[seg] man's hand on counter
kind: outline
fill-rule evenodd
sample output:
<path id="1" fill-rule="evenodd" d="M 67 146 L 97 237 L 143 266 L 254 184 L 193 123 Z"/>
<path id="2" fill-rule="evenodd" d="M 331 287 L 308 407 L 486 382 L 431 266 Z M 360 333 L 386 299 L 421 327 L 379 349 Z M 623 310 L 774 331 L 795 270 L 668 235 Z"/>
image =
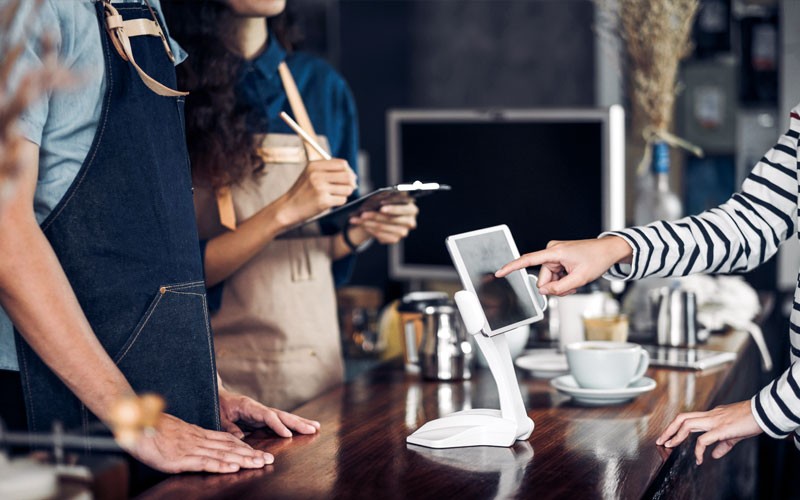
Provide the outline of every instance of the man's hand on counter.
<path id="1" fill-rule="evenodd" d="M 260 468 L 274 461 L 272 455 L 256 450 L 227 432 L 210 431 L 188 423 L 168 414 L 162 414 L 153 432 L 144 434 L 133 448 L 128 450 L 138 460 L 162 472 L 173 473 L 195 471 L 219 473 L 228 473 L 235 472 L 243 468 Z"/>
<path id="2" fill-rule="evenodd" d="M 287 412 L 268 407 L 250 398 L 227 390 L 220 385 L 219 393 L 221 422 L 223 429 L 238 438 L 244 438 L 244 433 L 237 424 L 238 422 L 254 428 L 267 427 L 281 437 L 292 437 L 292 431 L 302 434 L 313 434 L 319 431 L 320 427 L 319 422 L 303 418 Z"/>
<path id="3" fill-rule="evenodd" d="M 716 443 L 720 443 L 712 450 L 711 456 L 716 459 L 720 458 L 725 455 L 742 439 L 755 436 L 763 432 L 752 415 L 750 400 L 737 403 L 720 406 L 705 412 L 696 412 L 679 414 L 666 429 L 656 441 L 657 446 L 663 445 L 668 448 L 674 448 L 684 441 L 693 432 L 704 432 L 697 440 L 695 448 L 696 461 L 698 465 L 702 464 L 706 448 Z"/>

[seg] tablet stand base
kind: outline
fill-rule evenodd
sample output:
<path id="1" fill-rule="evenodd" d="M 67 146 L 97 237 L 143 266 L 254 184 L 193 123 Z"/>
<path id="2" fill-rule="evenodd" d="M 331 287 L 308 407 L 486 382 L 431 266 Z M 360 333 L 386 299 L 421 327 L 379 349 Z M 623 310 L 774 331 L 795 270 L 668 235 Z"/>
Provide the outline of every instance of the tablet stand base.
<path id="1" fill-rule="evenodd" d="M 518 384 L 506 338 L 502 333 L 488 338 L 481 333 L 485 318 L 477 296 L 471 292 L 463 290 L 456 294 L 455 299 L 468 333 L 473 335 L 486 360 L 497 385 L 501 409 L 477 409 L 461 411 L 426 423 L 406 439 L 407 443 L 433 448 L 452 448 L 474 446 L 488 446 L 511 447 L 516 440 L 526 440 L 531 434 L 534 428 L 534 422 L 527 415 Z M 531 277 L 535 288 L 537 278 Z"/>

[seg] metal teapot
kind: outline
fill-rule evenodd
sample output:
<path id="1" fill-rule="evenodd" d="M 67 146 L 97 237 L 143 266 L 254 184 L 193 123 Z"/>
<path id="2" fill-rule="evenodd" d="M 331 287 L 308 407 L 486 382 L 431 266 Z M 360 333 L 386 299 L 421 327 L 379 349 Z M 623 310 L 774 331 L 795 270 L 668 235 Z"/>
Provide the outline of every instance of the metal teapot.
<path id="1" fill-rule="evenodd" d="M 425 308 L 423 312 L 423 336 L 418 355 L 422 374 L 424 378 L 432 380 L 458 380 L 471 378 L 470 366 L 473 354 L 471 345 L 468 341 L 457 309 L 451 305 L 433 305 Z"/>

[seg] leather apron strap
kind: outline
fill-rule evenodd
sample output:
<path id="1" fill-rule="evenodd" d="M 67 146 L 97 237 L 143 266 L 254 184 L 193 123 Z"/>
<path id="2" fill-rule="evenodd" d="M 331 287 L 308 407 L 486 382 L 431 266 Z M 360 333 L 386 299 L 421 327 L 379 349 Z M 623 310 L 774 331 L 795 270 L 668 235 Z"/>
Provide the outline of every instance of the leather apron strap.
<path id="1" fill-rule="evenodd" d="M 117 10 L 108 0 L 104 0 L 106 27 L 115 48 L 123 60 L 130 62 L 145 85 L 158 95 L 172 97 L 187 96 L 188 92 L 174 90 L 160 83 L 148 75 L 137 63 L 134 57 L 130 41 L 130 37 L 141 36 L 159 36 L 169 57 L 174 64 L 175 60 L 174 55 L 152 8 L 146 0 L 148 8 L 153 16 L 152 20 L 142 19 L 124 20 Z"/>
<path id="2" fill-rule="evenodd" d="M 313 137 L 317 137 L 296 83 L 285 61 L 278 65 L 278 71 L 291 108 L 296 120 L 303 130 Z M 215 193 L 220 220 L 222 226 L 232 231 L 236 230 L 237 224 L 232 192 L 228 185 L 217 189 Z M 310 162 L 323 159 L 321 155 L 308 144 L 303 142 L 307 157 Z"/>

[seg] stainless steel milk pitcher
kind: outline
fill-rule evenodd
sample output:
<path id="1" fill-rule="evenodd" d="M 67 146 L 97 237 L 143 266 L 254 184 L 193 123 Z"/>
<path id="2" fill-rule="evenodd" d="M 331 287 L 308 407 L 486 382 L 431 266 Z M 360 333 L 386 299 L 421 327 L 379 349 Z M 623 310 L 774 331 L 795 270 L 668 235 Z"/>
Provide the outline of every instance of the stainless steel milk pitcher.
<path id="1" fill-rule="evenodd" d="M 470 366 L 472 355 L 472 345 L 467 341 L 465 332 L 455 307 L 448 305 L 433 305 L 425 308 L 423 312 L 423 336 L 419 351 L 419 360 L 422 374 L 424 378 L 434 380 L 454 380 L 467 379 L 471 377 Z"/>

